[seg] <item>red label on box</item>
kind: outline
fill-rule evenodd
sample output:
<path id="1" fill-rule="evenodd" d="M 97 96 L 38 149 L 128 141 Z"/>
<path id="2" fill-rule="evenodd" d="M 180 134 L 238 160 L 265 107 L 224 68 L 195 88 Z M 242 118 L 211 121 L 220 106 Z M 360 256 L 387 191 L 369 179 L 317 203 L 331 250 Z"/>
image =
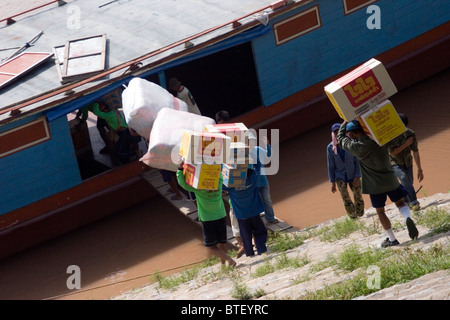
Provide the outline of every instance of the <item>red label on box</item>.
<path id="1" fill-rule="evenodd" d="M 187 184 L 192 186 L 194 181 L 195 171 L 195 166 L 190 165 L 188 164 L 184 164 L 184 167 L 185 181 Z"/>
<path id="2" fill-rule="evenodd" d="M 373 97 L 379 94 L 382 90 L 382 88 L 372 69 L 368 68 L 364 68 L 359 72 L 358 72 L 350 78 L 346 78 L 345 81 L 339 81 L 340 79 L 336 81 L 343 89 L 348 99 L 354 108 L 359 106 Z"/>

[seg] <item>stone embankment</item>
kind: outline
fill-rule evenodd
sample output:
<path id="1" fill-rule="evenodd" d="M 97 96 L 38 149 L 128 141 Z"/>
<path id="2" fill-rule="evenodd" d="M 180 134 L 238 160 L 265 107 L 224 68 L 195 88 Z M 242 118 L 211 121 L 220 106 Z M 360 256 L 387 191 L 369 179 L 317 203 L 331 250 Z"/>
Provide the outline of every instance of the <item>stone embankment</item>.
<path id="1" fill-rule="evenodd" d="M 361 275 L 365 285 L 377 288 L 376 270 L 387 260 L 377 260 L 370 267 L 366 266 L 347 271 L 330 262 L 344 252 L 351 252 L 352 248 L 359 252 L 371 249 L 376 254 L 384 255 L 394 250 L 402 252 L 427 251 L 437 247 L 447 249 L 450 244 L 450 231 L 432 233 L 428 227 L 417 223 L 420 235 L 416 242 L 410 239 L 403 219 L 394 205 L 390 204 L 386 207 L 400 245 L 389 248 L 381 248 L 380 244 L 386 238 L 374 209 L 367 209 L 364 216 L 357 220 L 358 229 L 342 237 L 333 240 L 332 235 L 340 225 L 345 225 L 350 219 L 343 217 L 304 230 L 289 232 L 290 237 L 303 239 L 301 244 L 294 248 L 282 252 L 276 251 L 269 247 L 269 252 L 260 256 L 238 258 L 236 269 L 224 268 L 219 264 L 203 268 L 190 280 L 179 284 L 173 288 L 165 289 L 157 282 L 124 293 L 112 299 L 133 300 L 219 300 L 250 299 L 291 300 L 309 298 L 312 293 L 336 284 L 343 284 Z M 411 299 L 419 299 L 446 300 L 450 299 L 450 277 L 448 254 L 445 258 L 447 269 L 428 273 L 407 282 L 395 284 L 368 294 L 350 298 L 361 300 L 368 299 L 388 299 L 392 300 Z M 434 210 L 450 212 L 450 193 L 438 194 L 420 199 L 423 208 L 417 214 L 423 216 Z M 383 274 L 378 274 L 378 280 L 382 280 Z M 419 216 L 413 215 L 417 221 Z"/>

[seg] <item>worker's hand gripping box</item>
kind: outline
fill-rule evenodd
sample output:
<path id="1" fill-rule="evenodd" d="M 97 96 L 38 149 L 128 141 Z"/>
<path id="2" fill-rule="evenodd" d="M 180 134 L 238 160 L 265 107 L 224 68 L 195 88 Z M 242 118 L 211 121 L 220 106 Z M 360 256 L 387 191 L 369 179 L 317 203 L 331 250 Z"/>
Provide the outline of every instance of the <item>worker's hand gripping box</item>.
<path id="1" fill-rule="evenodd" d="M 231 139 L 223 134 L 219 133 L 199 132 L 188 130 L 184 130 L 183 132 L 180 150 L 180 156 L 184 159 L 185 163 L 191 163 L 199 164 L 203 163 L 210 164 L 219 164 L 226 163 L 228 159 L 230 150 L 230 143 Z"/>
<path id="2" fill-rule="evenodd" d="M 242 123 L 226 123 L 224 124 L 217 124 L 205 125 L 205 132 L 217 133 L 221 133 L 226 135 L 231 138 L 231 142 L 241 142 L 248 146 L 248 141 L 249 131 L 247 127 Z"/>
<path id="3" fill-rule="evenodd" d="M 366 134 L 370 136 L 375 142 L 381 146 L 395 138 L 406 131 L 406 127 L 405 126 L 395 109 L 391 101 L 387 100 L 362 114 L 358 119 Z"/>
<path id="4" fill-rule="evenodd" d="M 218 164 L 194 164 L 184 163 L 183 168 L 185 178 L 185 182 L 189 185 L 197 189 L 213 190 L 217 190 L 218 188 L 222 165 Z"/>
<path id="5" fill-rule="evenodd" d="M 397 89 L 382 63 L 376 59 L 372 59 L 340 78 L 325 86 L 325 92 L 341 118 L 345 120 L 350 121 L 356 118 L 373 107 L 379 104 L 397 92 Z"/>

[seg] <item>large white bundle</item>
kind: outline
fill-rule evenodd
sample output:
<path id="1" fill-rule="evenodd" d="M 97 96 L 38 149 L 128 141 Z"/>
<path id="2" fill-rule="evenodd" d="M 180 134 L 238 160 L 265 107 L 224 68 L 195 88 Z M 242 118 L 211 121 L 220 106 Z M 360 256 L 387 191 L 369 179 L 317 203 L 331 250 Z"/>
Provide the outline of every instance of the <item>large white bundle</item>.
<path id="1" fill-rule="evenodd" d="M 127 124 L 140 135 L 149 140 L 150 133 L 158 112 L 163 108 L 170 108 L 183 111 L 188 111 L 188 107 L 185 102 L 175 97 L 165 89 L 154 83 L 141 78 L 136 77 L 131 80 L 122 94 L 123 111 Z"/>
<path id="2" fill-rule="evenodd" d="M 158 113 L 150 135 L 148 152 L 139 160 L 154 168 L 175 171 L 177 170 L 181 143 L 184 130 L 189 130 L 203 132 L 206 125 L 215 124 L 215 121 L 211 118 L 195 114 L 163 107 Z"/>

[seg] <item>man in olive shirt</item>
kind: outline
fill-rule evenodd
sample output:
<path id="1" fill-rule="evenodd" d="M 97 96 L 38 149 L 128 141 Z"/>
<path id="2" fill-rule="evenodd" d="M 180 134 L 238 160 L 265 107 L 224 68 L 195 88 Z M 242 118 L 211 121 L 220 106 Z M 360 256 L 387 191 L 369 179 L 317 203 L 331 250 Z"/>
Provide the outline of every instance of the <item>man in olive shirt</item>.
<path id="1" fill-rule="evenodd" d="M 340 127 L 337 137 L 338 142 L 343 149 L 357 157 L 360 165 L 362 177 L 362 193 L 369 194 L 372 205 L 375 208 L 381 223 L 388 237 L 382 244 L 382 248 L 399 244 L 393 232 L 390 221 L 385 212 L 385 203 L 388 196 L 392 202 L 394 202 L 400 212 L 406 219 L 406 223 L 410 238 L 415 240 L 418 236 L 418 231 L 413 221 L 410 216 L 410 207 L 405 203 L 404 198 L 407 194 L 406 189 L 400 184 L 394 171 L 391 165 L 387 147 L 379 145 L 368 136 L 364 132 L 357 119 L 350 122 L 344 121 Z"/>
<path id="2" fill-rule="evenodd" d="M 421 165 L 420 156 L 418 146 L 418 141 L 415 132 L 407 127 L 405 132 L 391 141 L 387 143 L 388 148 L 392 165 L 395 172 L 401 183 L 406 189 L 408 191 L 408 195 L 405 200 L 413 210 L 420 210 L 420 204 L 417 198 L 415 189 L 413 183 L 414 183 L 413 166 L 413 158 L 416 164 L 418 181 L 421 182 L 423 179 L 423 171 Z M 406 115 L 402 113 L 398 114 L 406 127 L 408 126 L 408 119 Z"/>

